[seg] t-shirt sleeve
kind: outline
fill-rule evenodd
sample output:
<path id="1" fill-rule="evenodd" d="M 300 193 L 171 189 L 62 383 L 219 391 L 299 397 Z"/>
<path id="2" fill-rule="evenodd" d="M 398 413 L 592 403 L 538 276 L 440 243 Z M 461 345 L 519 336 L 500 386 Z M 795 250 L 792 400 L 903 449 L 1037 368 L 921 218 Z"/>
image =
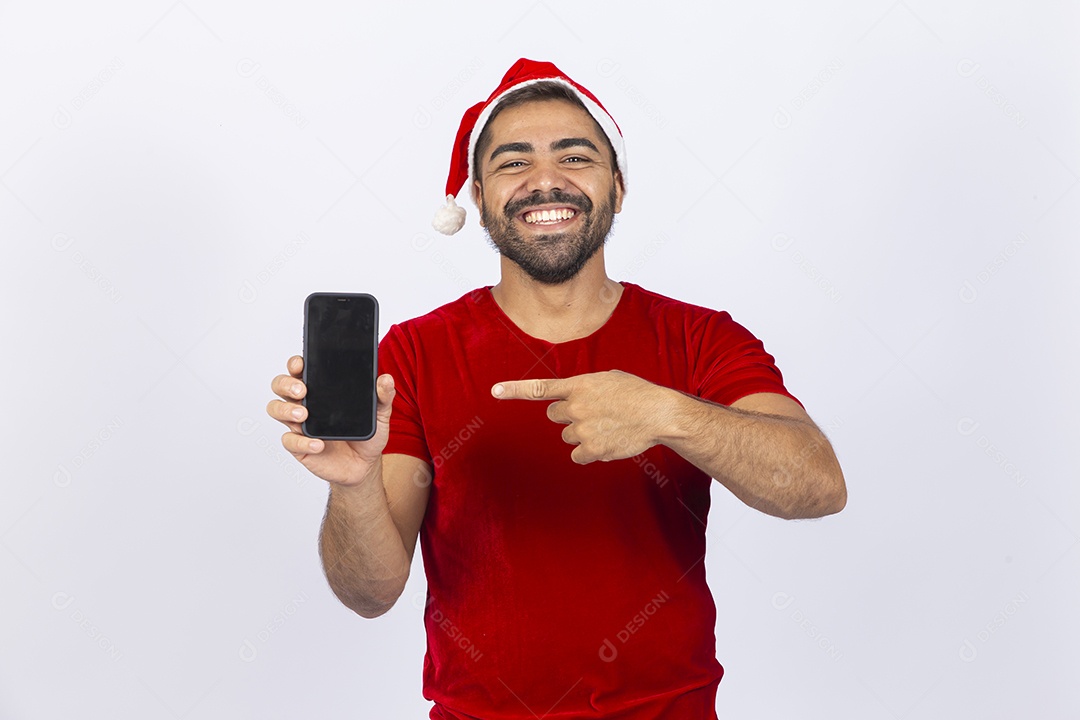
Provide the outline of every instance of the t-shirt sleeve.
<path id="1" fill-rule="evenodd" d="M 430 463 L 432 459 L 428 448 L 424 431 L 422 417 L 417 399 L 418 369 L 415 347 L 406 332 L 399 325 L 393 325 L 380 343 L 378 353 L 379 373 L 389 373 L 394 378 L 396 393 L 392 407 L 389 439 L 383 454 L 407 454 Z"/>
<path id="2" fill-rule="evenodd" d="M 699 331 L 690 334 L 696 346 L 690 349 L 696 359 L 693 381 L 696 394 L 702 398 L 728 406 L 746 396 L 758 393 L 774 393 L 790 397 L 801 405 L 800 401 L 785 388 L 780 370 L 776 366 L 773 356 L 766 352 L 763 343 L 748 330 L 736 322 L 725 312 L 715 312 L 700 320 Z"/>

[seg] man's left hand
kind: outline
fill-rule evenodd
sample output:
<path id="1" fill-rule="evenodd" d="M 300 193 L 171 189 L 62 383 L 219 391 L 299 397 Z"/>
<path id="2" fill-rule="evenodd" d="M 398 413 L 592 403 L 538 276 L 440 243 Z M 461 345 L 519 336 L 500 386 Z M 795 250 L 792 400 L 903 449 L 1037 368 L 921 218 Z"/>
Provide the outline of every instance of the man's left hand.
<path id="1" fill-rule="evenodd" d="M 667 417 L 668 393 L 673 392 L 629 373 L 614 370 L 560 379 L 534 379 L 502 382 L 493 386 L 492 393 L 498 399 L 555 400 L 547 408 L 548 419 L 567 426 L 562 433 L 563 441 L 576 446 L 570 457 L 575 463 L 586 464 L 597 460 L 608 461 L 632 457 L 657 444 L 658 429 Z"/>

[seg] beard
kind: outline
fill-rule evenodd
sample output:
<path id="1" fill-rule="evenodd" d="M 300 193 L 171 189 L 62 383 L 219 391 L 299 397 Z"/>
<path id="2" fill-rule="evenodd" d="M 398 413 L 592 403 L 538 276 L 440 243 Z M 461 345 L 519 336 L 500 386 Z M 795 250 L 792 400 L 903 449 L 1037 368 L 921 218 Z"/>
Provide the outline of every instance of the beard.
<path id="1" fill-rule="evenodd" d="M 491 212 L 485 204 L 480 208 L 489 241 L 498 252 L 515 263 L 533 279 L 543 284 L 558 285 L 573 278 L 606 242 L 613 224 L 616 196 L 614 186 L 607 199 L 594 209 L 594 204 L 587 196 L 565 193 L 556 189 L 547 194 L 537 193 L 529 197 L 508 203 L 501 213 Z M 533 206 L 555 203 L 574 208 L 582 219 L 578 230 L 546 234 L 534 234 L 527 240 L 513 224 L 518 215 Z"/>

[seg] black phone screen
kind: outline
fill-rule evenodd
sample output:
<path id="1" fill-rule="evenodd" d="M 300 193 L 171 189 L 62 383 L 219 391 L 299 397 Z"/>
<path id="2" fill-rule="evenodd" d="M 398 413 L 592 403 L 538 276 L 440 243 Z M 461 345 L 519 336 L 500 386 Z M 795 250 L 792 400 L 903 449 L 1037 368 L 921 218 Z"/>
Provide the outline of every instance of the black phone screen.
<path id="1" fill-rule="evenodd" d="M 365 440 L 373 437 L 376 427 L 375 413 L 377 401 L 375 383 L 377 375 L 378 305 L 374 296 L 366 294 L 313 293 L 305 301 L 303 381 L 308 389 L 303 402 L 309 414 L 301 428 L 307 437 L 337 440 Z"/>

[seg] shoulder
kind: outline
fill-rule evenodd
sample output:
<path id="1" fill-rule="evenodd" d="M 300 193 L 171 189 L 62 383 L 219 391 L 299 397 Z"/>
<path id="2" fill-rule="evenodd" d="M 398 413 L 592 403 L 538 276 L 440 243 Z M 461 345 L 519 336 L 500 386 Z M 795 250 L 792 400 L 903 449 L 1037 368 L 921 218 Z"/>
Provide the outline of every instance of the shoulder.
<path id="1" fill-rule="evenodd" d="M 403 377 L 395 377 L 399 382 L 425 374 L 437 373 L 446 366 L 440 363 L 424 362 L 434 357 L 448 357 L 457 354 L 463 334 L 462 328 L 474 328 L 481 324 L 479 316 L 487 309 L 481 306 L 485 298 L 491 299 L 489 288 L 480 288 L 417 317 L 392 324 L 379 343 L 379 365 L 389 371 L 398 370 Z"/>
<path id="2" fill-rule="evenodd" d="M 650 324 L 661 329 L 669 341 L 678 340 L 685 344 L 688 353 L 725 354 L 732 352 L 746 352 L 755 351 L 761 343 L 757 336 L 744 326 L 734 320 L 729 312 L 692 304 L 651 291 L 629 283 L 624 283 L 630 294 L 631 305 L 638 305 L 636 315 Z"/>
<path id="3" fill-rule="evenodd" d="M 623 282 L 625 292 L 629 293 L 630 305 L 634 306 L 636 311 L 658 320 L 682 323 L 688 330 L 699 329 L 709 324 L 734 322 L 728 312 L 689 303 L 643 288 L 632 283 Z"/>
<path id="4" fill-rule="evenodd" d="M 484 309 L 480 307 L 483 303 L 491 301 L 490 287 L 483 287 L 469 292 L 459 298 L 434 309 L 427 313 L 392 325 L 387 333 L 387 337 L 402 337 L 416 340 L 425 337 L 452 332 L 454 328 L 460 328 L 465 323 L 471 323 L 475 321 L 477 314 Z"/>

